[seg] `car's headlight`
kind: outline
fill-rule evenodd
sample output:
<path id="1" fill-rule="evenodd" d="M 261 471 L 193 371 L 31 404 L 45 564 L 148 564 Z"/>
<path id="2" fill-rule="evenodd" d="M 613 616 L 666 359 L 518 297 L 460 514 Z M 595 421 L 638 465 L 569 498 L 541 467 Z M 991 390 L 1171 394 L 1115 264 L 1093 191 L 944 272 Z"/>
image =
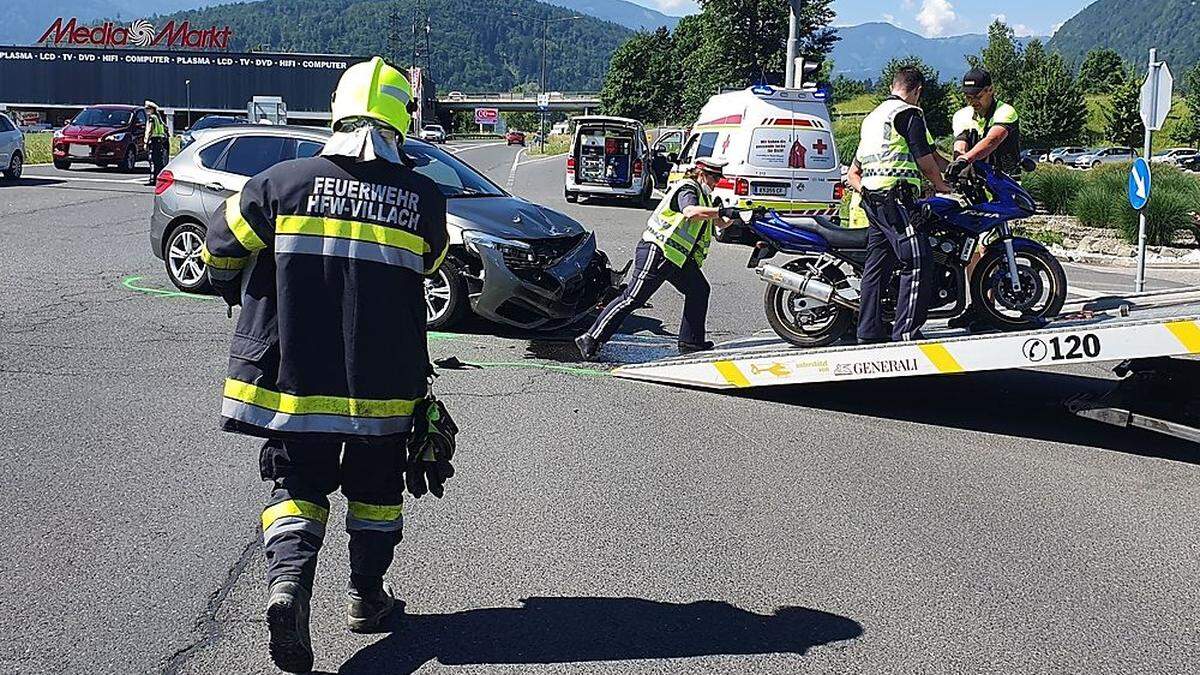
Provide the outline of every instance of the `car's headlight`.
<path id="1" fill-rule="evenodd" d="M 126 138 L 127 134 L 126 132 L 120 132 L 107 135 L 103 138 L 104 141 L 113 142 L 118 142 L 122 141 Z"/>
<path id="2" fill-rule="evenodd" d="M 480 247 L 486 247 L 494 249 L 503 253 L 507 249 L 515 252 L 524 253 L 532 251 L 531 247 L 523 242 L 504 239 L 479 231 L 463 231 L 463 241 L 467 249 L 477 254 L 481 254 Z"/>
<path id="3" fill-rule="evenodd" d="M 56 138 L 62 138 L 64 135 L 64 130 L 62 129 L 56 129 L 53 133 L 53 137 Z"/>

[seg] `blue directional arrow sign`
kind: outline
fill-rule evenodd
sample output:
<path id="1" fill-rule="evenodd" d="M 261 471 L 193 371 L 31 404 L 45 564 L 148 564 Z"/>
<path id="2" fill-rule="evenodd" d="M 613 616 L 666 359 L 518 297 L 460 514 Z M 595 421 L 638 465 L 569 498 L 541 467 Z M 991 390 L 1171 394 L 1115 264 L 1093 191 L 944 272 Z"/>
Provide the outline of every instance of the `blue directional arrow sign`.
<path id="1" fill-rule="evenodd" d="M 1151 192 L 1151 174 L 1149 165 L 1144 158 L 1137 158 L 1132 167 L 1128 183 L 1128 195 L 1131 206 L 1136 210 L 1142 210 L 1149 201 Z"/>

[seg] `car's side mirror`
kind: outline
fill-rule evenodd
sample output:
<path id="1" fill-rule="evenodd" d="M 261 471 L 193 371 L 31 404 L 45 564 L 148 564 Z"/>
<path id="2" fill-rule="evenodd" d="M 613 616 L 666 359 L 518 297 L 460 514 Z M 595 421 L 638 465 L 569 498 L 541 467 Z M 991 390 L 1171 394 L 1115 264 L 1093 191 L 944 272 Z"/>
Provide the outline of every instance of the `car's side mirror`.
<path id="1" fill-rule="evenodd" d="M 1022 159 L 1020 163 L 1020 168 L 1025 172 L 1031 172 L 1035 171 L 1037 167 L 1037 163 L 1032 159 L 1028 157 Z"/>

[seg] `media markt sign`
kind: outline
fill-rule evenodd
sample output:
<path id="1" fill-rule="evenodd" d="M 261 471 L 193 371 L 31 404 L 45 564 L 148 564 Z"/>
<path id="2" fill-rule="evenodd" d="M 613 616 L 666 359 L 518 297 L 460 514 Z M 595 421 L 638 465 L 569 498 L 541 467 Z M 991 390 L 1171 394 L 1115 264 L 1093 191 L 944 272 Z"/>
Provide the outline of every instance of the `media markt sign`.
<path id="1" fill-rule="evenodd" d="M 195 49 L 228 49 L 232 31 L 228 26 L 220 28 L 215 26 L 205 29 L 193 28 L 189 21 L 176 22 L 172 20 L 160 29 L 147 20 L 137 20 L 127 26 L 110 22 L 95 26 L 79 26 L 76 17 L 65 21 L 61 16 L 51 24 L 37 42 L 88 47 L 181 47 Z"/>

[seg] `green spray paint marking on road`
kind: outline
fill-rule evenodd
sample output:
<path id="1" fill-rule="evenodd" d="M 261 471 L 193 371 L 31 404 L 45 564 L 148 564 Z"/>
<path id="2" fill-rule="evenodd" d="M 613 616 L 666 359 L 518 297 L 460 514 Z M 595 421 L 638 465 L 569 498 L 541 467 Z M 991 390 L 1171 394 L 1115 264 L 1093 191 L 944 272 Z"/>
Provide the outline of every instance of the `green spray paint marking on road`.
<path id="1" fill-rule="evenodd" d="M 149 287 L 139 286 L 136 284 L 144 277 L 135 275 L 126 277 L 122 279 L 122 285 L 126 288 L 133 291 L 157 297 L 170 298 L 184 298 L 198 300 L 212 301 L 222 299 L 216 296 L 205 295 L 188 293 L 180 291 Z"/>
<path id="2" fill-rule="evenodd" d="M 606 377 L 610 374 L 606 371 L 532 362 L 490 362 L 468 363 L 464 362 L 465 365 L 486 369 L 500 368 L 519 369 L 536 369 L 589 377 Z M 204 295 L 137 285 L 144 278 L 139 275 L 131 275 L 122 279 L 122 286 L 129 290 L 159 298 L 181 298 L 208 301 L 218 301 L 222 299 L 218 296 Z M 429 340 L 453 342 L 462 339 L 463 335 L 429 330 L 427 334 Z"/>

